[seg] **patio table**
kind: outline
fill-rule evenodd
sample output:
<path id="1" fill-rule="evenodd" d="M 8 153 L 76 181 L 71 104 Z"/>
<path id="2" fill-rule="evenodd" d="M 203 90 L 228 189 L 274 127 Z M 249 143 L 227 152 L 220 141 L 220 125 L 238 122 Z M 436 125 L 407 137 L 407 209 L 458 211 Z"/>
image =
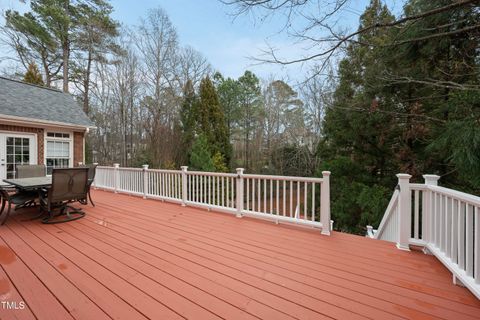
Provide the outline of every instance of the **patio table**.
<path id="1" fill-rule="evenodd" d="M 50 187 L 52 183 L 52 179 L 51 176 L 45 176 L 41 177 L 22 178 L 12 179 L 3 179 L 3 181 L 9 185 L 26 192 L 36 192 L 40 195 L 41 190 Z M 10 209 L 11 199 L 8 195 L 8 191 L 2 191 L 2 201 L 0 213 L 0 221 L 2 225 L 5 222 L 10 213 Z M 35 219 L 44 216 L 40 210 L 40 213 L 32 219 Z M 4 197 L 8 199 L 9 204 L 7 208 L 5 208 L 6 203 Z"/>
<path id="2" fill-rule="evenodd" d="M 46 176 L 42 177 L 23 178 L 11 179 L 4 179 L 3 181 L 20 189 L 29 191 L 41 189 L 50 187 L 52 183 L 52 179 L 51 176 Z"/>

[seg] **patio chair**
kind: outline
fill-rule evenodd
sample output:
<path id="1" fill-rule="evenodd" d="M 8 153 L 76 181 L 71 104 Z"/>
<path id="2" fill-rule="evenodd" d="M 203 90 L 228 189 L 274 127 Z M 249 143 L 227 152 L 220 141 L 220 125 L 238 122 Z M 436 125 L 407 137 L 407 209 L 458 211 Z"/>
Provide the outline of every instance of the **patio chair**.
<path id="1" fill-rule="evenodd" d="M 39 191 L 23 191 L 18 189 L 11 185 L 0 185 L 1 208 L 0 209 L 0 225 L 4 224 L 10 214 L 12 204 L 15 205 L 15 210 L 25 207 L 35 206 L 37 198 L 39 197 Z M 46 169 L 45 165 L 16 165 L 16 177 L 20 178 L 41 177 L 46 175 Z"/>
<path id="2" fill-rule="evenodd" d="M 46 176 L 46 165 L 16 165 L 16 178 L 25 178 L 42 177 Z M 15 210 L 19 209 L 23 207 L 27 207 L 36 205 L 36 198 L 38 198 L 38 191 L 21 191 L 24 199 L 28 192 L 29 196 L 35 198 L 28 200 L 24 203 L 16 204 Z"/>
<path id="3" fill-rule="evenodd" d="M 0 212 L 0 225 L 3 225 L 6 221 L 10 214 L 12 204 L 15 205 L 15 210 L 19 207 L 25 207 L 35 203 L 35 201 L 38 197 L 38 193 L 34 192 L 29 192 L 19 191 L 14 187 L 10 185 L 1 185 L 0 188 L 1 205 Z"/>
<path id="4" fill-rule="evenodd" d="M 92 164 L 90 165 L 81 165 L 80 167 L 84 168 L 88 168 L 88 180 L 87 184 L 88 190 L 88 201 L 85 198 L 85 203 L 81 203 L 84 204 L 88 204 L 88 203 L 89 200 L 91 204 L 94 208 L 95 206 L 95 205 L 91 197 L 91 187 L 95 178 L 96 173 L 96 169 L 97 165 Z"/>
<path id="5" fill-rule="evenodd" d="M 88 193 L 88 168 L 78 168 L 71 168 L 53 169 L 52 174 L 52 184 L 46 195 L 40 197 L 41 209 L 49 215 L 41 221 L 45 223 L 49 224 L 67 222 L 83 218 L 86 213 L 79 208 L 75 208 L 69 204 L 76 202 L 82 203 L 86 200 Z M 57 213 L 53 212 L 58 209 Z"/>
<path id="6" fill-rule="evenodd" d="M 41 177 L 46 176 L 46 166 L 44 165 L 17 165 L 16 168 L 16 177 L 18 178 L 22 178 Z"/>

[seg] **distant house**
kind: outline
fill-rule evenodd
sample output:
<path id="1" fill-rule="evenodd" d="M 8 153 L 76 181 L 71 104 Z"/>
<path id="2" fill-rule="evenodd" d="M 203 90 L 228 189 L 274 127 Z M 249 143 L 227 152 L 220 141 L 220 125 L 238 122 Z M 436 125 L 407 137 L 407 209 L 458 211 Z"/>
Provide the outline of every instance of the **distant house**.
<path id="1" fill-rule="evenodd" d="M 85 135 L 94 126 L 78 104 L 71 95 L 54 89 L 46 88 L 18 81 L 0 77 L 0 179 L 13 177 L 16 165 L 23 164 L 47 164 L 47 174 L 55 167 L 71 167 L 85 161 Z"/>

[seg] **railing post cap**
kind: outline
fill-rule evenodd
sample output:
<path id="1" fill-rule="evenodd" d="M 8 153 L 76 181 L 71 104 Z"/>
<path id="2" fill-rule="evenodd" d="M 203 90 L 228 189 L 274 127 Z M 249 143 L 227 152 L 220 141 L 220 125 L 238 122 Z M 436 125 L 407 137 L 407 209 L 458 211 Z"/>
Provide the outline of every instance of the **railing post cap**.
<path id="1" fill-rule="evenodd" d="M 189 166 L 181 166 L 181 170 L 183 171 L 187 171 L 188 167 Z"/>
<path id="2" fill-rule="evenodd" d="M 433 185 L 437 185 L 437 183 L 440 178 L 440 176 L 432 174 L 425 174 L 424 176 L 423 174 L 424 181 L 425 179 L 425 184 Z"/>
<path id="3" fill-rule="evenodd" d="M 401 174 L 398 174 L 396 175 L 398 179 L 410 179 L 412 176 L 409 174 L 399 173 Z"/>
<path id="4" fill-rule="evenodd" d="M 120 164 L 119 163 L 115 163 L 113 164 L 114 168 L 119 168 Z"/>
<path id="5" fill-rule="evenodd" d="M 237 175 L 238 174 L 243 174 L 243 173 L 245 169 L 243 168 L 236 168 Z"/>
<path id="6" fill-rule="evenodd" d="M 98 162 L 94 162 L 93 165 L 98 166 Z"/>
<path id="7" fill-rule="evenodd" d="M 142 167 L 144 170 L 148 169 L 149 167 L 149 165 L 147 164 L 143 164 Z"/>
<path id="8" fill-rule="evenodd" d="M 322 175 L 324 176 L 328 176 L 332 173 L 329 171 L 322 171 Z"/>

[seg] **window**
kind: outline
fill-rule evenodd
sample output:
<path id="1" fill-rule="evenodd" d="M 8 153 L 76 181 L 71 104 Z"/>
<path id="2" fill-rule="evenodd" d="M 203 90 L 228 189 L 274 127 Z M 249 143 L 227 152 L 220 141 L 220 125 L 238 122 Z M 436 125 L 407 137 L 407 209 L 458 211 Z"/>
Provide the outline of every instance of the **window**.
<path id="1" fill-rule="evenodd" d="M 6 138 L 6 161 L 7 171 L 6 178 L 14 178 L 17 165 L 30 164 L 30 141 L 28 138 L 14 137 L 10 136 Z"/>
<path id="2" fill-rule="evenodd" d="M 70 144 L 71 142 L 69 138 L 71 136 L 67 133 L 57 133 L 47 132 L 46 149 L 46 158 L 47 174 L 51 174 L 53 168 L 60 168 L 69 167 L 71 162 L 70 151 Z"/>
<path id="3" fill-rule="evenodd" d="M 68 138 L 66 139 L 70 138 L 70 134 L 66 133 L 50 132 L 48 132 L 47 135 L 47 137 L 64 138 Z"/>

